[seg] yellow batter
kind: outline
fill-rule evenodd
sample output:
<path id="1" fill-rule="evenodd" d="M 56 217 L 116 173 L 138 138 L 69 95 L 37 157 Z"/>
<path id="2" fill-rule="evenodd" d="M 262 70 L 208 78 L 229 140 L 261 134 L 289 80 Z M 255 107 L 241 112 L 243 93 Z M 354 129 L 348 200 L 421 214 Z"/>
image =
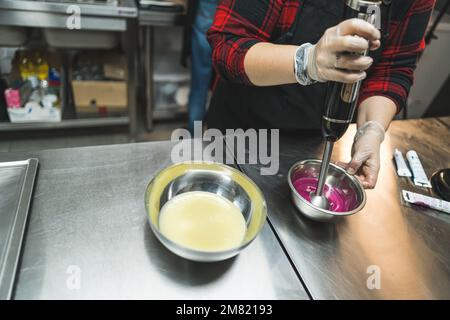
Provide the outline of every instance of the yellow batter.
<path id="1" fill-rule="evenodd" d="M 206 192 L 197 191 L 180 194 L 169 201 L 161 209 L 159 224 L 161 233 L 174 242 L 188 248 L 204 251 L 221 251 L 236 248 L 242 243 L 246 232 L 246 223 L 238 207 L 227 199 L 218 195 Z"/>

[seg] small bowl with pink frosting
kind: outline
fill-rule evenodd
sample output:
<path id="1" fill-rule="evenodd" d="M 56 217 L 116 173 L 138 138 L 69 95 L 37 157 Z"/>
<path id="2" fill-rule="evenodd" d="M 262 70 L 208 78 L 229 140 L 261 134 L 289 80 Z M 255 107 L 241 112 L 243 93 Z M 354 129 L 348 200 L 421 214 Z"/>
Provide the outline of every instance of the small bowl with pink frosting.
<path id="1" fill-rule="evenodd" d="M 295 205 L 303 215 L 313 220 L 323 222 L 330 222 L 340 217 L 352 215 L 360 211 L 364 208 L 366 201 L 366 195 L 363 187 L 357 178 L 349 174 L 343 169 L 336 165 L 330 164 L 323 193 L 330 203 L 329 211 L 313 205 L 310 201 L 311 195 L 316 191 L 321 164 L 321 160 L 305 160 L 295 163 L 288 172 L 288 182 L 291 189 L 292 198 Z"/>

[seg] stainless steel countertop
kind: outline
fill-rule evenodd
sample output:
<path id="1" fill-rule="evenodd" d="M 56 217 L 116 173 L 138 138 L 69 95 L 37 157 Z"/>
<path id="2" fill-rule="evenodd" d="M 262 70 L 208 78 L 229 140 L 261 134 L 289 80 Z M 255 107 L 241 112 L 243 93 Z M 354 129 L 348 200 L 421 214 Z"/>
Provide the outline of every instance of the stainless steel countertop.
<path id="1" fill-rule="evenodd" d="M 13 291 L 17 266 L 20 256 L 21 248 L 33 190 L 35 176 L 37 171 L 38 161 L 35 159 L 29 159 L 25 161 L 5 162 L 0 162 L 0 265 L 0 300 L 10 299 Z"/>
<path id="2" fill-rule="evenodd" d="M 147 221 L 144 205 L 144 194 L 147 183 L 157 171 L 170 164 L 171 142 L 161 142 L 67 149 L 30 153 L 6 154 L 0 153 L 0 162 L 37 157 L 40 163 L 28 224 L 14 295 L 14 299 L 101 299 L 106 298 L 169 299 L 308 299 L 306 292 L 270 228 L 267 224 L 255 241 L 236 258 L 222 263 L 202 264 L 189 262 L 174 255 L 164 248 L 153 235 Z"/>
<path id="3" fill-rule="evenodd" d="M 365 209 L 358 214 L 344 219 L 334 224 L 323 224 L 307 220 L 293 206 L 286 178 L 290 166 L 299 160 L 322 157 L 322 137 L 282 136 L 280 150 L 280 175 L 270 177 L 260 177 L 258 166 L 243 166 L 244 171 L 262 188 L 269 206 L 269 218 L 314 299 L 425 299 L 450 298 L 450 216 L 436 211 L 401 205 L 400 194 L 402 189 L 427 194 L 427 189 L 416 188 L 405 178 L 397 178 L 392 149 L 397 148 L 404 152 L 413 149 L 417 151 L 429 178 L 435 170 L 450 166 L 450 118 L 429 120 L 396 121 L 392 124 L 382 148 L 382 166 L 376 190 L 367 191 L 368 200 Z M 352 127 L 342 140 L 335 147 L 334 160 L 349 161 L 350 149 L 355 127 Z M 381 288 L 372 290 L 367 288 L 367 280 L 374 272 L 371 266 L 379 267 Z"/>

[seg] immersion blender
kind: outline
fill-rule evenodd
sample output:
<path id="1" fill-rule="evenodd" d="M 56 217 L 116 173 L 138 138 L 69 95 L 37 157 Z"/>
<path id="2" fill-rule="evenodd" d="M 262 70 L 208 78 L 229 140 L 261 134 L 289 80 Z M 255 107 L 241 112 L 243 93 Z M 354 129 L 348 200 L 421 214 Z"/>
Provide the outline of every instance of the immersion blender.
<path id="1" fill-rule="evenodd" d="M 322 115 L 322 132 L 326 143 L 316 192 L 311 192 L 311 203 L 317 207 L 327 210 L 331 208 L 328 200 L 323 194 L 333 147 L 335 142 L 341 138 L 347 130 L 353 118 L 356 107 L 362 80 L 352 84 L 347 84 L 335 82 L 330 82 L 328 86 L 327 94 Z M 381 1 L 345 0 L 344 20 L 356 18 L 362 19 L 374 25 L 381 11 Z M 368 56 L 369 49 L 360 55 Z"/>

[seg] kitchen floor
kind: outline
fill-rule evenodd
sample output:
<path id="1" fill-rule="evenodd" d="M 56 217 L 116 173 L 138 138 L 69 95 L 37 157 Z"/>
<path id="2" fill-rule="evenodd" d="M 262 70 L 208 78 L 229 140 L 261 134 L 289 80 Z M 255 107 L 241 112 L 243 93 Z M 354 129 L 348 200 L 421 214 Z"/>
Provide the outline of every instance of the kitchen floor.
<path id="1" fill-rule="evenodd" d="M 80 147 L 100 145 L 122 144 L 128 142 L 127 128 L 118 129 L 100 132 L 93 130 L 87 133 L 66 131 L 64 132 L 52 132 L 52 131 L 27 134 L 23 132 L 17 134 L 9 133 L 7 137 L 3 136 L 0 140 L 0 152 L 21 152 L 43 150 L 65 148 Z M 163 123 L 156 123 L 153 131 L 138 138 L 139 142 L 150 141 L 170 140 L 171 135 L 173 130 L 185 126 L 183 122 L 165 122 Z"/>

